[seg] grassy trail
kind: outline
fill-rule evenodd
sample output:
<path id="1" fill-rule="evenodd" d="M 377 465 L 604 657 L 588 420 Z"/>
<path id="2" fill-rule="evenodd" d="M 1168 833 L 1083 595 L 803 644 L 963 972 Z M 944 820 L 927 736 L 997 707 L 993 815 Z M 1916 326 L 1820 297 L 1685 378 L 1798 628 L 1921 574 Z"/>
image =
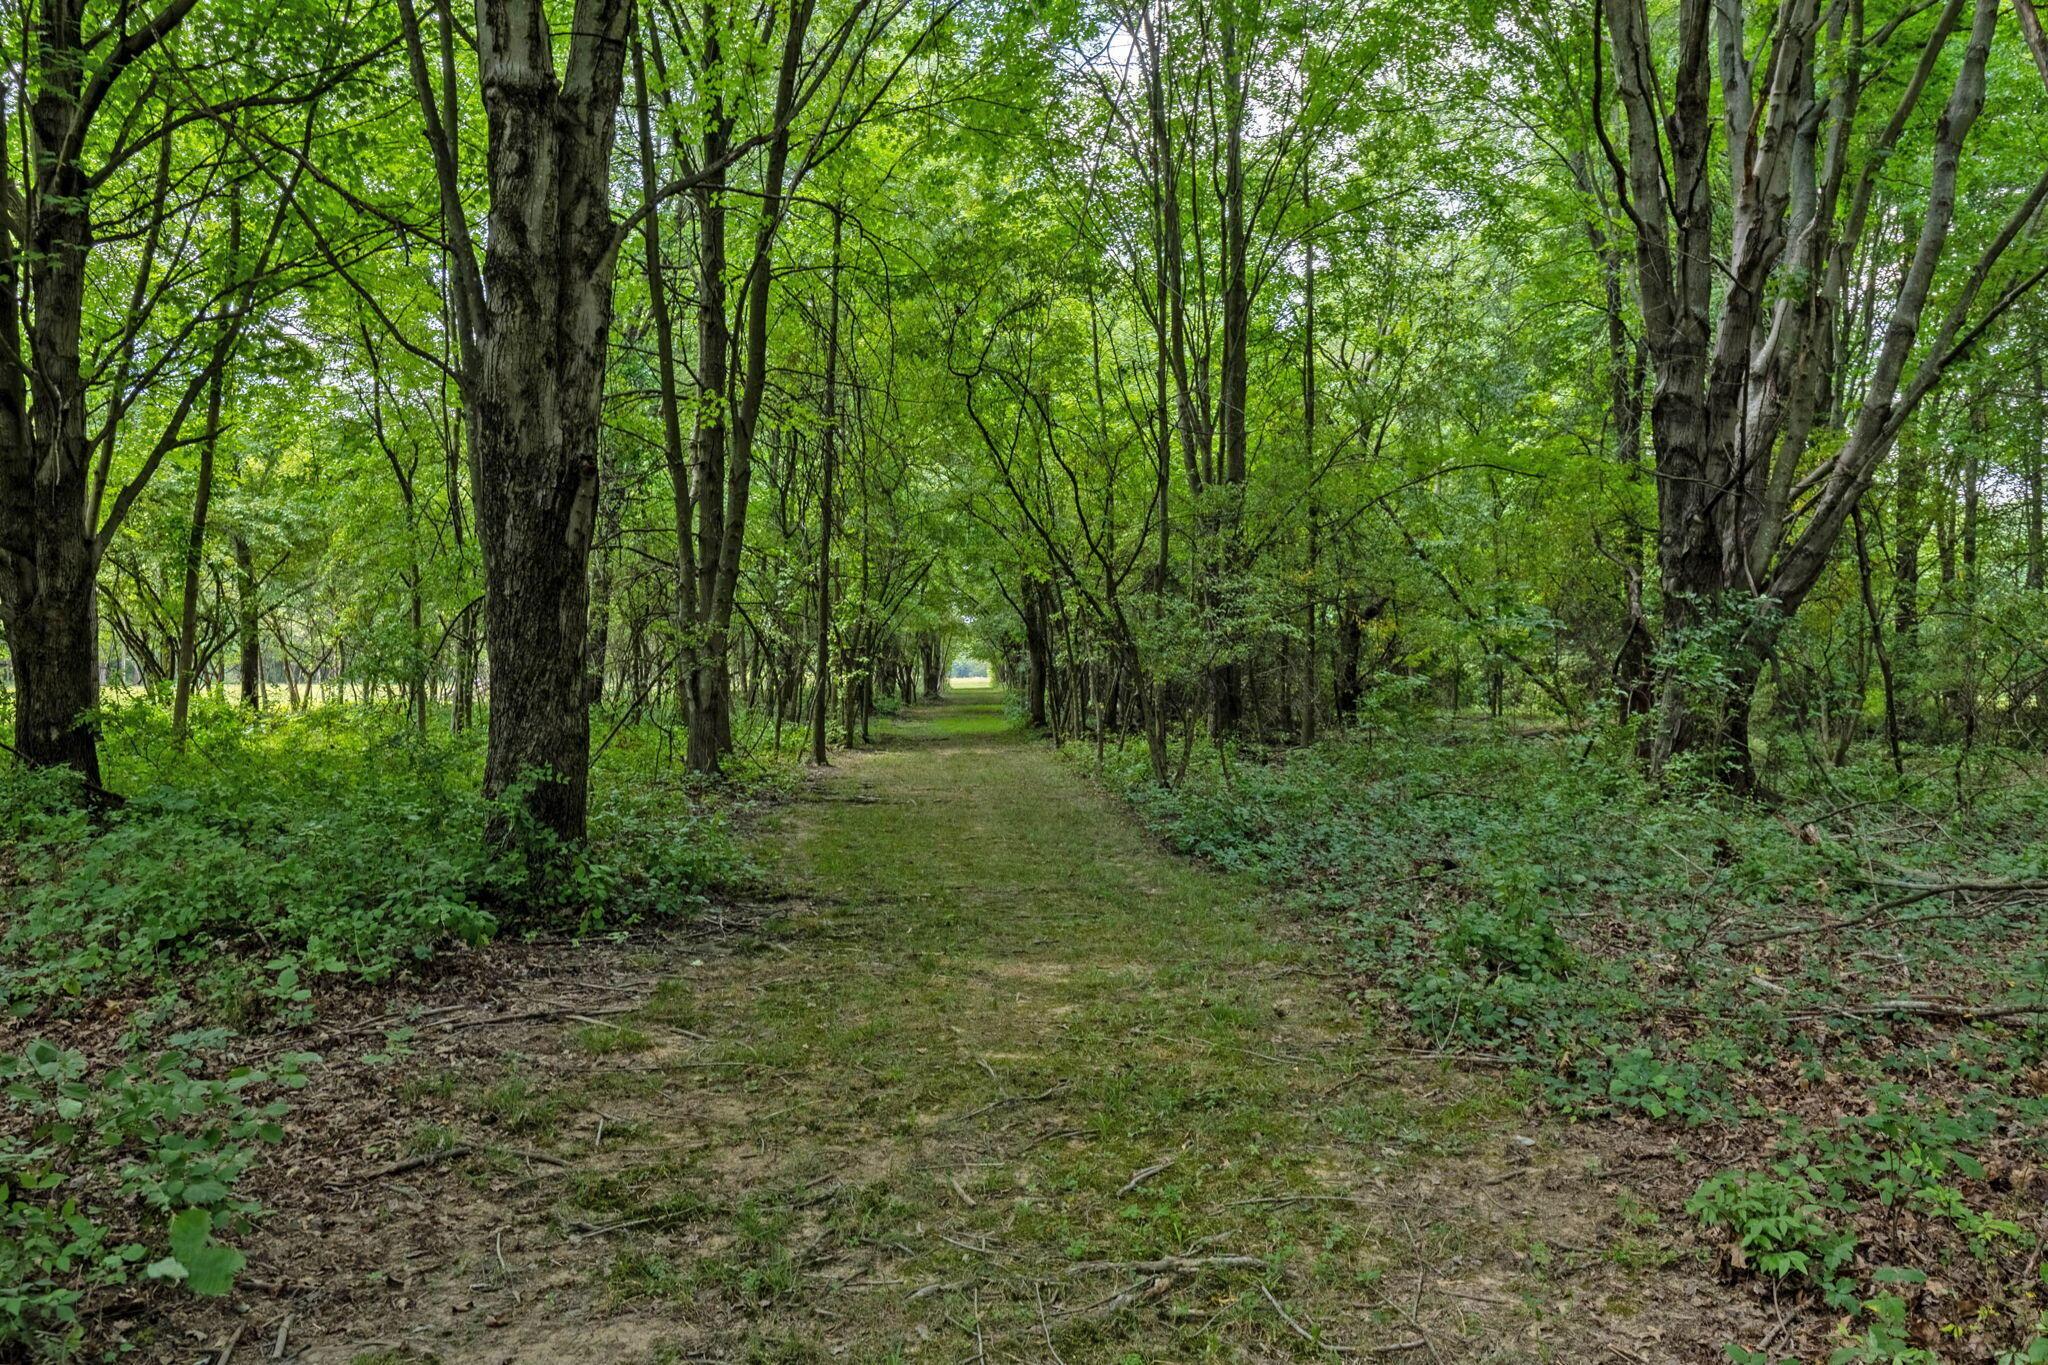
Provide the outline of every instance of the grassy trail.
<path id="1" fill-rule="evenodd" d="M 1120 808 L 981 695 L 906 713 L 872 752 L 848 755 L 760 831 L 772 883 L 785 895 L 759 933 L 680 963 L 640 1011 L 584 1028 L 585 1073 L 524 1101 L 542 1119 L 526 1130 L 575 1163 L 550 1210 L 552 1246 L 522 1240 L 516 1259 L 547 1258 L 557 1275 L 438 1345 L 443 1360 L 541 1360 L 581 1342 L 585 1359 L 815 1361 L 1632 1360 L 1693 1359 L 1693 1343 L 1659 1336 L 1699 1289 L 1630 1225 L 1627 1200 L 1587 1171 L 1587 1156 L 1518 1137 L 1516 1110 L 1499 1088 L 1430 1063 L 1389 1060 L 1305 936 L 1264 909 L 1254 886 L 1159 851 Z M 1634 1320 L 1648 1303 L 1664 1326 Z"/>

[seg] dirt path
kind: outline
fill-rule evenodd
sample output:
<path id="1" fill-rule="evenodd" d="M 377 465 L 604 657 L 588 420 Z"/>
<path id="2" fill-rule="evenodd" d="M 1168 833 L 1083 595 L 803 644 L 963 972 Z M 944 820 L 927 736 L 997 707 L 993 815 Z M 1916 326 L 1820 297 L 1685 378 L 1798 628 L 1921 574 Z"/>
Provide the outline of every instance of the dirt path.
<path id="1" fill-rule="evenodd" d="M 1732 1335 L 1753 1344 L 1768 1326 L 1662 1249 L 1662 1234 L 1590 1157 L 1528 1128 L 1499 1086 L 1429 1063 L 1389 1059 L 1306 934 L 1273 918 L 1251 885 L 1160 852 L 1084 775 L 1008 725 L 995 701 L 956 699 L 892 723 L 879 750 L 846 758 L 761 829 L 762 853 L 784 898 L 754 933 L 632 959 L 656 984 L 640 1007 L 513 1044 L 498 1073 L 418 1081 L 508 1143 L 491 1163 L 443 1163 L 382 1183 L 360 1214 L 425 1209 L 440 1229 L 438 1266 L 407 1273 L 402 1211 L 391 1227 L 386 1287 L 354 1295 L 351 1314 L 293 1343 L 318 1361 L 1176 1361 L 1357 1358 L 1452 1361 L 1715 1359 Z"/>

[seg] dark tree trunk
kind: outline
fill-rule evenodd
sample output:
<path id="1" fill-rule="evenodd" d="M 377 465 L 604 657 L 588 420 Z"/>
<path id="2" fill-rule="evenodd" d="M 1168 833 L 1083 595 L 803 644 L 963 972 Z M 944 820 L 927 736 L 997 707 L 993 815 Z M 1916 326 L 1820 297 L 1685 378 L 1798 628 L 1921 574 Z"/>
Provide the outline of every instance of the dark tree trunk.
<path id="1" fill-rule="evenodd" d="M 237 531 L 232 541 L 236 567 L 236 615 L 239 650 L 238 675 L 242 706 L 252 710 L 262 709 L 263 701 L 262 649 L 260 635 L 262 620 L 259 590 L 252 547 L 244 535 Z"/>
<path id="2" fill-rule="evenodd" d="M 1702 683 L 1673 665 L 1659 681 L 1663 711 L 1651 758 L 1658 764 L 1679 754 L 1702 754 L 1738 790 L 1754 785 L 1747 735 L 1752 692 L 1786 621 L 1810 593 L 1903 424 L 1968 346 L 1951 344 L 1969 311 L 1970 294 L 1951 310 L 1930 357 L 1907 380 L 1905 367 L 1921 341 L 1921 319 L 1949 241 L 1962 147 L 1984 103 L 1987 62 L 2000 0 L 1974 0 L 1967 40 L 1932 138 L 1926 209 L 1886 307 L 1888 321 L 1845 429 L 1818 470 L 1804 470 L 1819 424 L 1835 408 L 1832 335 L 1852 268 L 1862 260 L 1875 174 L 1927 87 L 1964 5 L 1945 8 L 1861 179 L 1846 196 L 1839 142 L 1853 133 L 1866 84 L 1852 67 L 1822 96 L 1820 35 L 1844 44 L 1845 7 L 1793 0 L 1780 10 L 1768 63 L 1746 59 L 1741 0 L 1680 0 L 1675 58 L 1661 75 L 1646 0 L 1602 0 L 1627 135 L 1621 192 L 1635 224 L 1636 276 L 1645 340 L 1656 382 L 1651 406 L 1660 517 L 1658 549 L 1667 647 L 1705 646 L 1720 655 L 1719 681 Z M 2048 192 L 2044 181 L 1969 270 L 1980 283 Z M 1773 129 L 1771 137 L 1715 137 L 1718 125 Z M 1727 192 L 1709 164 L 1718 144 L 1729 154 Z M 1718 52 L 1722 113 L 1711 109 Z M 1720 248 L 1715 222 L 1728 219 L 1727 250 Z M 1796 273 L 1809 288 L 1775 287 Z"/>
<path id="3" fill-rule="evenodd" d="M 1346 717 L 1355 716 L 1362 698 L 1362 682 L 1361 671 L 1365 621 L 1355 592 L 1347 592 L 1343 599 L 1339 616 L 1334 705 L 1337 714 Z"/>
<path id="4" fill-rule="evenodd" d="M 489 224 L 480 269 L 463 218 L 455 151 L 428 73 L 414 5 L 401 0 L 400 9 L 411 68 L 435 161 L 449 234 L 475 481 L 476 523 L 485 569 L 484 640 L 490 672 L 490 711 L 484 789 L 489 797 L 519 792 L 525 819 L 559 844 L 579 843 L 586 833 L 589 757 L 584 648 L 588 621 L 588 569 L 599 485 L 597 447 L 618 241 L 610 207 L 610 163 L 632 7 L 630 0 L 579 0 L 570 28 L 570 52 L 559 77 L 551 23 L 538 0 L 477 0 L 477 59 L 489 132 Z M 519 833 L 514 820 L 500 815 L 491 836 L 503 843 Z"/>
<path id="5" fill-rule="evenodd" d="M 407 711 L 416 733 L 424 739 L 430 707 L 429 686 L 429 654 L 426 636 L 426 615 L 423 588 L 423 571 L 416 561 L 410 568 L 408 579 L 408 620 L 411 642 L 405 680 Z"/>
<path id="6" fill-rule="evenodd" d="M 116 89 L 143 58 L 182 24 L 196 0 L 172 0 L 148 18 L 127 10 L 88 36 L 81 0 L 53 0 L 35 7 L 29 57 L 18 74 L 25 89 L 28 162 L 15 167 L 0 148 L 0 191 L 21 221 L 0 237 L 0 618 L 7 630 L 17 680 L 15 750 L 29 764 L 73 767 L 103 799 L 92 718 L 98 692 L 96 573 L 107 546 L 167 454 L 178 444 L 193 407 L 225 364 L 225 348 L 217 345 L 207 362 L 190 366 L 182 384 L 160 387 L 165 418 L 156 441 L 144 444 L 137 472 L 109 498 L 108 476 L 118 420 L 134 402 L 122 390 L 144 313 L 142 298 L 171 206 L 172 130 L 168 122 L 158 135 L 156 193 L 144 212 L 133 304 L 123 331 L 105 351 L 114 355 L 115 394 L 95 405 L 79 350 L 93 236 L 91 197 L 116 165 L 87 166 L 86 153 L 106 141 L 91 135 L 96 116 L 108 109 L 145 108 Z M 172 355 L 153 356 L 160 373 L 177 372 Z M 88 412 L 104 418 L 96 437 L 87 436 Z"/>
<path id="7" fill-rule="evenodd" d="M 728 379 L 731 342 L 727 310 L 727 209 L 722 172 L 702 183 L 694 193 L 698 224 L 697 333 L 696 369 L 699 394 L 699 416 L 692 449 L 692 485 L 697 514 L 697 558 L 693 593 L 700 641 L 694 648 L 690 673 L 687 757 L 692 770 L 709 774 L 718 771 L 726 662 L 724 637 L 715 627 L 719 565 L 727 532 L 725 495 L 727 448 Z M 700 79 L 713 94 L 701 148 L 701 165 L 719 166 L 729 146 L 733 120 L 716 92 L 723 88 L 716 13 L 707 6 L 702 14 L 703 49 L 700 55 Z"/>
<path id="8" fill-rule="evenodd" d="M 1894 577 L 1894 632 L 1904 638 L 1917 634 L 1921 544 L 1926 531 L 1921 503 L 1925 477 L 1923 464 L 1910 449 L 1901 460 L 1896 498 Z"/>
<path id="9" fill-rule="evenodd" d="M 620 511 L 617 497 L 602 498 L 603 505 L 601 519 L 608 544 L 594 550 L 591 568 L 592 588 L 585 665 L 585 697 L 587 706 L 593 708 L 600 706 L 605 696 L 614 574 L 610 543 L 618 539 Z"/>
<path id="10" fill-rule="evenodd" d="M 99 550 L 86 516 L 89 505 L 86 384 L 80 361 L 83 298 L 90 239 L 87 180 L 72 140 L 83 78 L 82 5 L 59 3 L 44 8 L 31 119 L 40 148 L 71 147 L 75 153 L 38 168 L 43 180 L 24 259 L 7 248 L 13 235 L 0 233 L 0 341 L 0 607 L 13 660 L 16 687 L 13 749 L 30 765 L 70 767 L 95 789 L 101 782 L 96 733 L 88 716 L 97 703 L 95 580 Z M 28 337 L 29 365 L 20 366 L 21 281 L 25 266 L 33 308 Z"/>
<path id="11" fill-rule="evenodd" d="M 13 747 L 21 759 L 35 766 L 70 767 L 95 788 L 101 784 L 96 732 L 89 718 L 97 703 L 96 617 L 91 573 L 52 565 L 40 572 L 41 590 L 25 610 L 10 612 L 5 621 L 15 680 Z"/>
<path id="12" fill-rule="evenodd" d="M 1046 728 L 1048 724 L 1048 693 L 1051 671 L 1048 591 L 1040 580 L 1030 578 L 1023 586 L 1023 613 L 1026 642 L 1026 691 L 1029 725 L 1036 730 Z"/>
<path id="13" fill-rule="evenodd" d="M 1248 267 L 1248 227 L 1242 142 L 1248 113 L 1248 73 L 1238 51 L 1239 32 L 1235 19 L 1225 18 L 1221 30 L 1221 59 L 1223 84 L 1224 162 L 1220 204 L 1223 231 L 1222 324 L 1218 413 L 1222 454 L 1221 482 L 1226 489 L 1217 559 L 1227 579 L 1232 580 L 1250 568 L 1243 526 L 1248 444 L 1247 407 L 1251 294 Z M 1244 664 L 1232 659 L 1211 670 L 1212 730 L 1219 735 L 1236 733 L 1246 712 Z"/>
<path id="14" fill-rule="evenodd" d="M 692 769 L 709 774 L 732 748 L 729 651 L 750 496 L 754 446 L 766 383 L 774 248 L 785 205 L 783 194 L 790 142 L 789 121 L 799 94 L 798 82 L 813 5 L 810 0 L 797 0 L 787 14 L 762 182 L 764 191 L 742 296 L 746 324 L 735 395 L 728 384 L 731 331 L 726 314 L 726 209 L 719 181 L 709 182 L 700 202 L 699 368 L 701 391 L 712 416 L 699 431 L 696 485 L 700 530 L 697 592 L 702 650 L 694 670 L 688 758 Z M 706 167 L 728 149 L 734 122 L 722 103 L 716 103 L 703 147 Z M 716 38 L 706 36 L 703 77 L 713 89 L 730 79 Z M 710 35 L 716 19 L 706 6 L 704 29 Z"/>
<path id="15" fill-rule="evenodd" d="M 843 244 L 843 215 L 835 210 L 828 324 L 825 351 L 825 388 L 822 408 L 821 465 L 818 506 L 820 529 L 816 576 L 817 614 L 815 694 L 811 716 L 810 757 L 814 765 L 826 764 L 827 719 L 831 678 L 830 653 L 832 611 L 831 590 L 831 559 L 837 477 L 837 379 L 839 359 L 840 280 Z"/>
<path id="16" fill-rule="evenodd" d="M 2032 363 L 2032 380 L 2034 420 L 2026 463 L 2026 558 L 2025 585 L 2028 590 L 2038 592 L 2048 586 L 2048 550 L 2044 550 L 2044 486 L 2044 459 L 2048 459 L 2048 368 L 2037 353 Z"/>

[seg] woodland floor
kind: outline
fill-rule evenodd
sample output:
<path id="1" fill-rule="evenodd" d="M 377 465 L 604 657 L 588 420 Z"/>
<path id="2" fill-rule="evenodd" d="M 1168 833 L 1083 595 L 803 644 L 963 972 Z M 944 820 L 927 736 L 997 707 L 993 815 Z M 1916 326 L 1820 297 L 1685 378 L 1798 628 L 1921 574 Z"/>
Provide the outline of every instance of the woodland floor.
<path id="1" fill-rule="evenodd" d="M 1501 1081 L 1404 1052 L 1354 1009 L 1314 926 L 1283 921 L 1252 885 L 1160 851 L 1117 804 L 978 694 L 907 713 L 759 823 L 773 902 L 723 911 L 687 934 L 616 945 L 518 949 L 485 985 L 449 979 L 329 1046 L 288 1147 L 264 1163 L 268 1221 L 234 1299 L 156 1338 L 162 1360 L 283 1357 L 312 1362 L 1016 1361 L 1127 1362 L 1359 1359 L 1414 1361 L 1706 1361 L 1775 1336 L 1779 1318 L 1751 1296 L 1722 1288 L 1631 1186 L 1669 1161 L 1596 1150 L 1578 1130 L 1535 1127 Z"/>

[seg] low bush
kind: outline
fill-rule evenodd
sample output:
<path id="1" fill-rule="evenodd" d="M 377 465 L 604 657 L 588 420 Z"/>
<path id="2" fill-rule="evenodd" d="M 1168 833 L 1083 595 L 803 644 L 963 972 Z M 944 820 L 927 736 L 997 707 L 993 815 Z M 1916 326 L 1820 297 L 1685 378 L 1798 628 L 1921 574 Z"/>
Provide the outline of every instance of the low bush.
<path id="1" fill-rule="evenodd" d="M 1720 1150 L 1770 1153 L 1771 1171 L 1710 1169 L 1690 1208 L 1737 1273 L 1767 1275 L 1855 1317 L 1872 1360 L 1895 1299 L 1917 1314 L 1942 1311 L 1884 1275 L 1936 1265 L 1956 1301 L 2014 1305 L 1948 1328 L 2009 1349 L 2033 1349 L 2023 1295 L 2041 1290 L 2037 1220 L 2023 1211 L 2047 1179 L 2048 949 L 2035 920 L 2039 896 L 1997 891 L 2048 873 L 2048 784 L 2025 774 L 1958 795 L 1952 758 L 1934 753 L 1919 774 L 1848 765 L 1772 807 L 1735 802 L 1713 787 L 1651 786 L 1615 732 L 1561 739 L 1451 722 L 1434 729 L 1377 725 L 1303 750 L 1198 754 L 1177 786 L 1159 787 L 1136 744 L 1108 756 L 1103 774 L 1177 848 L 1261 877 L 1302 913 L 1334 922 L 1363 993 L 1388 1004 L 1427 1051 L 1483 1052 L 1517 1070 L 1536 1099 L 1566 1116 L 1695 1130 Z M 1958 890 L 1901 898 L 1917 886 Z"/>
<path id="2" fill-rule="evenodd" d="M 595 777 L 589 841 L 534 879 L 519 853 L 493 852 L 484 835 L 494 808 L 478 795 L 482 732 L 424 737 L 387 710 L 338 706 L 255 713 L 200 699 L 188 744 L 175 745 L 161 705 L 139 698 L 104 713 L 109 784 L 128 798 L 115 809 L 92 811 L 67 775 L 0 764 L 0 996 L 14 1041 L 0 1046 L 0 1349 L 62 1360 L 77 1351 L 94 1299 L 156 1280 L 199 1294 L 224 1293 L 243 1260 L 233 1245 L 263 1212 L 235 1188 L 262 1147 L 281 1136 L 282 1091 L 300 1083 L 309 1057 L 284 1057 L 262 1070 L 226 1069 L 209 1061 L 236 1029 L 306 1018 L 319 979 L 376 982 L 421 965 L 447 946 L 536 929 L 594 932 L 690 911 L 752 875 L 729 819 L 759 780 L 712 791 L 680 774 L 657 740 L 622 726 Z M 87 1011 L 128 1020 L 129 1035 L 89 1056 L 47 1041 Z"/>
<path id="3" fill-rule="evenodd" d="M 687 912 L 713 890 L 745 880 L 748 868 L 724 813 L 681 777 L 599 779 L 593 799 L 592 838 L 541 900 L 518 859 L 489 851 L 483 834 L 492 807 L 477 794 L 480 734 L 425 740 L 388 712 L 344 707 L 254 715 L 221 705 L 202 708 L 189 746 L 174 747 L 159 707 L 133 702 L 105 718 L 125 805 L 96 817 L 79 804 L 64 775 L 0 766 L 0 1003 L 30 1009 L 111 995 L 149 994 L 172 985 L 236 1020 L 305 1001 L 309 982 L 326 974 L 376 981 L 428 958 L 447 944 L 482 942 L 507 927 L 613 928 L 649 915 Z"/>
<path id="4" fill-rule="evenodd" d="M 225 1029 L 174 1034 L 159 1048 L 94 1073 L 83 1055 L 40 1040 L 0 1060 L 0 1096 L 8 1121 L 0 1130 L 0 1346 L 61 1357 L 82 1339 L 80 1307 L 96 1295 L 141 1279 L 168 1281 L 203 1296 L 226 1293 L 245 1258 L 227 1242 L 245 1232 L 260 1208 L 234 1190 L 261 1145 L 279 1141 L 285 1105 L 274 1093 L 301 1085 L 306 1056 L 286 1055 L 265 1070 L 236 1068 L 208 1077 L 206 1055 L 228 1041 Z"/>

